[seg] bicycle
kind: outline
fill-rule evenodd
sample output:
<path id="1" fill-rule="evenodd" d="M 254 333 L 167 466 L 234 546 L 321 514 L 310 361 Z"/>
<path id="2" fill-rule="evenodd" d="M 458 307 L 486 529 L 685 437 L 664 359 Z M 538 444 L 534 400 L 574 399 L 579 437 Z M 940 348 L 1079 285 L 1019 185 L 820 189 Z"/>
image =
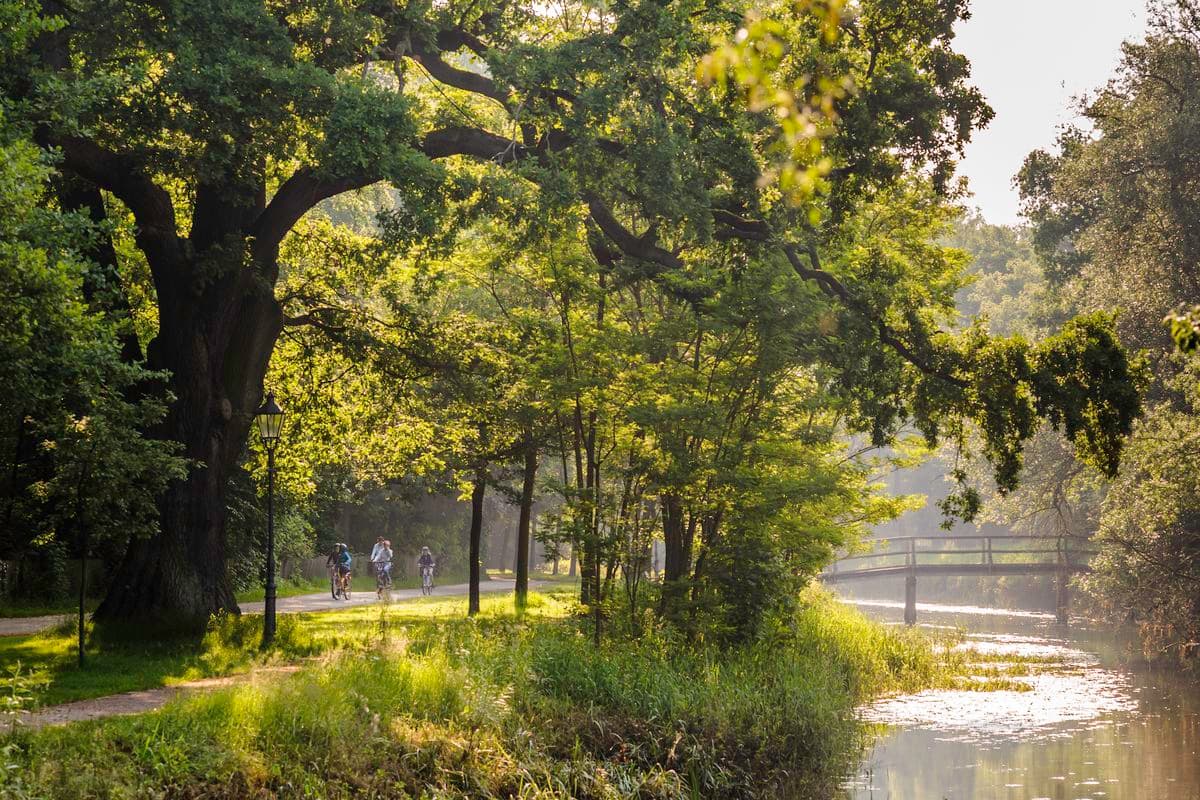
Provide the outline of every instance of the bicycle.
<path id="1" fill-rule="evenodd" d="M 338 599 L 351 600 L 351 574 L 348 570 L 344 575 L 340 573 L 338 566 L 334 565 L 330 567 L 330 581 L 332 598 L 336 600 Z"/>
<path id="2" fill-rule="evenodd" d="M 387 602 L 391 601 L 391 593 L 392 583 L 390 573 L 382 568 L 386 565 L 391 565 L 390 561 L 375 562 L 376 576 L 376 587 L 377 599 Z"/>
<path id="3" fill-rule="evenodd" d="M 424 566 L 421 568 L 422 580 L 421 592 L 423 596 L 428 596 L 432 594 L 434 588 L 433 579 L 434 566 Z"/>

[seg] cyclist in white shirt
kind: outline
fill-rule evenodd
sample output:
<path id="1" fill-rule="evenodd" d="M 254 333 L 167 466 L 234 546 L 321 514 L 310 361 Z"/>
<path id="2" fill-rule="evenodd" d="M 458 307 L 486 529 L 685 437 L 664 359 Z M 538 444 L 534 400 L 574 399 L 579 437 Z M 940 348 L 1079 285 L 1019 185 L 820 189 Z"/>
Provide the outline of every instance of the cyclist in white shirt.
<path id="1" fill-rule="evenodd" d="M 372 565 L 372 569 L 378 574 L 379 566 L 381 560 L 380 553 L 384 546 L 385 539 L 380 535 L 373 547 L 369 560 Z"/>
<path id="2" fill-rule="evenodd" d="M 382 577 L 385 585 L 390 587 L 392 582 L 391 572 L 393 557 L 390 541 L 384 540 L 379 551 L 379 557 L 376 568 L 378 572 Z"/>

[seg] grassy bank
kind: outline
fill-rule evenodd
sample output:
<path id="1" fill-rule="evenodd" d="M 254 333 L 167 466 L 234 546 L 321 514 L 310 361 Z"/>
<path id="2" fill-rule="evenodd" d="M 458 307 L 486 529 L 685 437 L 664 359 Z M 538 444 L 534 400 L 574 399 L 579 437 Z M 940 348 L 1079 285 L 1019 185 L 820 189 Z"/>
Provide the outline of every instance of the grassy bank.
<path id="1" fill-rule="evenodd" d="M 215 618 L 203 638 L 186 635 L 145 635 L 145 631 L 113 629 L 98 631 L 89 626 L 86 666 L 80 669 L 76 656 L 76 631 L 73 619 L 34 635 L 0 637 L 0 689 L 5 675 L 20 671 L 35 688 L 25 694 L 25 707 L 39 707 L 130 691 L 174 685 L 196 679 L 235 674 L 259 666 L 297 661 L 333 651 L 361 649 L 373 642 L 382 622 L 381 606 L 375 604 L 334 611 L 280 615 L 274 649 L 261 651 L 261 616 Z M 411 599 L 390 605 L 386 618 L 393 625 L 407 625 L 466 616 L 466 598 Z M 489 598 L 489 606 L 497 611 L 511 606 L 511 597 Z"/>
<path id="2" fill-rule="evenodd" d="M 685 645 L 664 631 L 650 630 L 638 640 L 613 641 L 597 651 L 575 624 L 568 593 L 533 596 L 533 607 L 524 622 L 512 619 L 510 598 L 486 598 L 481 618 L 462 620 L 463 600 L 455 598 L 291 617 L 280 638 L 288 654 L 317 657 L 298 673 L 179 700 L 158 713 L 16 734 L 8 742 L 2 794 L 14 797 L 529 797 L 689 797 L 818 796 L 828 791 L 858 752 L 859 734 L 851 709 L 871 695 L 941 684 L 953 668 L 952 659 L 914 632 L 879 627 L 823 595 L 811 594 L 793 623 L 769 641 L 731 652 Z M 242 665 L 256 630 L 254 618 L 215 625 L 195 661 L 212 673 Z"/>

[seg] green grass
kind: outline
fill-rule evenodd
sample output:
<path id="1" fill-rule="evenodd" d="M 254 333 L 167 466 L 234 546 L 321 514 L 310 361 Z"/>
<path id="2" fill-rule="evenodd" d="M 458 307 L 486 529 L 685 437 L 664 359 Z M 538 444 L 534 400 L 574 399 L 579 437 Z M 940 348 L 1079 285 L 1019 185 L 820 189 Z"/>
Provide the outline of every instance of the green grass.
<path id="1" fill-rule="evenodd" d="M 82 669 L 77 664 L 76 632 L 72 621 L 49 630 L 25 637 L 0 637 L 0 676 L 18 669 L 40 676 L 40 689 L 28 698 L 28 705 L 51 705 L 136 690 L 167 686 L 198 678 L 244 670 L 252 665 L 282 658 L 289 659 L 308 653 L 289 652 L 288 643 L 274 653 L 260 654 L 249 636 L 235 659 L 228 656 L 229 646 L 223 646 L 225 653 L 216 663 L 212 657 L 223 627 L 217 623 L 204 639 L 182 636 L 155 637 L 142 641 L 133 641 L 122 637 L 112 641 L 98 639 L 90 630 L 86 664 Z M 242 628 L 256 630 L 261 636 L 261 621 L 250 616 L 241 623 Z M 280 617 L 283 630 L 289 629 L 287 617 Z"/>
<path id="2" fill-rule="evenodd" d="M 398 601 L 385 608 L 375 604 L 334 611 L 280 615 L 274 650 L 267 652 L 260 651 L 261 617 L 257 615 L 214 620 L 205 636 L 171 636 L 139 637 L 136 630 L 124 636 L 119 630 L 100 636 L 89 626 L 86 667 L 77 667 L 76 634 L 73 619 L 35 635 L 0 637 L 0 677 L 17 668 L 40 676 L 44 682 L 28 700 L 31 705 L 45 706 L 130 691 L 167 686 L 191 680 L 246 671 L 254 666 L 299 659 L 334 649 L 358 648 L 374 639 L 381 627 L 466 616 L 466 597 L 441 597 Z M 510 594 L 484 595 L 481 605 L 484 617 L 507 613 L 513 607 Z M 563 604 L 540 598 L 539 609 L 555 608 L 559 616 L 566 615 Z M 543 616 L 546 611 L 532 610 L 533 616 Z"/>
<path id="3" fill-rule="evenodd" d="M 285 656 L 316 658 L 295 676 L 251 679 L 246 685 L 178 700 L 157 713 L 17 734 L 4 745 L 6 769 L 0 771 L 0 795 L 15 797 L 226 797 L 649 798 L 817 796 L 830 792 L 859 751 L 862 733 L 850 710 L 869 696 L 947 682 L 956 654 L 910 631 L 882 628 L 819 592 L 808 593 L 797 616 L 761 643 L 729 651 L 679 640 L 670 630 L 648 626 L 641 637 L 610 639 L 599 651 L 590 644 L 570 590 L 533 594 L 526 618 L 516 620 L 509 596 L 484 597 L 482 614 L 467 621 L 463 598 L 431 598 L 405 603 L 290 616 L 280 635 Z M 188 668 L 213 672 L 242 668 L 255 648 L 256 618 L 218 621 L 189 657 Z M 43 645 L 61 656 L 54 636 Z"/>
<path id="4" fill-rule="evenodd" d="M 323 581 L 302 579 L 280 581 L 276 586 L 276 597 L 283 598 L 311 594 L 328 590 L 328 581 Z M 265 590 L 261 585 L 236 593 L 235 597 L 238 603 L 261 601 L 264 599 Z"/>

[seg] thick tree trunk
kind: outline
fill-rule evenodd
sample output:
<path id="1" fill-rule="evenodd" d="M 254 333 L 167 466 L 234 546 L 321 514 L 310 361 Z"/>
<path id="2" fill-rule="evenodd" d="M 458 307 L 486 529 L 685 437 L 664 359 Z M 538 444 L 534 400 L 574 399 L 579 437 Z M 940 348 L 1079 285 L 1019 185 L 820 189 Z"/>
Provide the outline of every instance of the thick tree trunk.
<path id="1" fill-rule="evenodd" d="M 692 576 L 691 596 L 693 601 L 698 600 L 705 566 L 708 554 L 715 541 L 723 516 L 723 510 L 704 515 L 700 523 L 701 533 L 701 543 L 698 554 L 695 560 L 695 566 Z"/>
<path id="2" fill-rule="evenodd" d="M 686 518 L 681 498 L 675 495 L 665 495 L 662 501 L 664 540 L 664 570 L 661 606 L 664 616 L 675 617 L 687 595 L 686 585 L 691 565 L 691 547 L 695 526 L 694 521 Z"/>
<path id="3" fill-rule="evenodd" d="M 684 548 L 685 520 L 680 498 L 675 495 L 665 495 L 662 500 L 663 523 L 665 552 L 664 557 L 664 582 L 674 582 L 680 580 L 687 573 L 689 565 L 685 564 L 683 554 Z"/>
<path id="4" fill-rule="evenodd" d="M 170 371 L 174 401 L 158 435 L 182 444 L 182 454 L 193 462 L 185 479 L 171 486 L 160 501 L 160 532 L 154 538 L 132 542 L 95 617 L 101 621 L 141 619 L 182 626 L 202 626 L 213 613 L 239 611 L 226 572 L 225 525 L 227 480 L 241 459 L 252 420 L 262 397 L 263 380 L 276 339 L 282 328 L 282 310 L 260 277 L 242 265 L 207 283 L 197 297 L 186 277 L 176 293 L 159 291 L 160 333 L 147 350 L 151 368 Z M 193 275 L 201 268 L 189 264 L 183 273 Z"/>
<path id="5" fill-rule="evenodd" d="M 480 557 L 484 500 L 486 487 L 486 469 L 479 469 L 476 474 L 473 485 L 471 504 L 471 518 L 469 538 L 469 598 L 468 615 L 473 616 L 480 611 Z"/>
<path id="6" fill-rule="evenodd" d="M 517 534 L 515 582 L 515 601 L 517 614 L 523 613 L 527 604 L 531 539 L 530 534 L 533 499 L 538 462 L 538 454 L 533 442 L 528 442 L 525 451 L 522 489 Z"/>

